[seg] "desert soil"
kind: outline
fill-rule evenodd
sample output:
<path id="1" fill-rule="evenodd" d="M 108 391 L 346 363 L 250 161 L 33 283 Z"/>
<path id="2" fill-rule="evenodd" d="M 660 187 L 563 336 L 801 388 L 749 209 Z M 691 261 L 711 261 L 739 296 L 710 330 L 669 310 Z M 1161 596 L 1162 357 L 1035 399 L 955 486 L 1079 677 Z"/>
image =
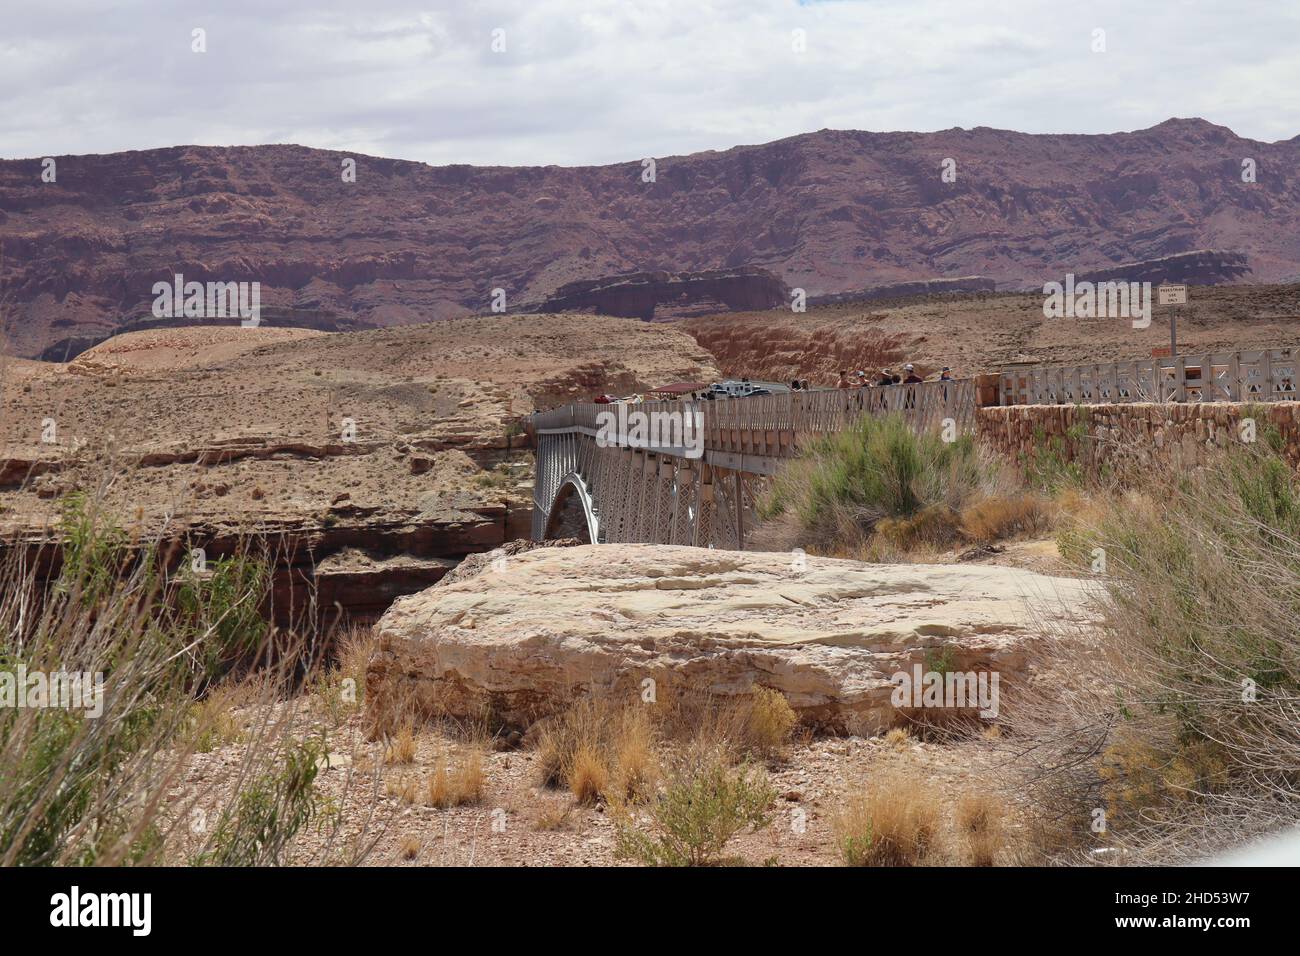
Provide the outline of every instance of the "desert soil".
<path id="1" fill-rule="evenodd" d="M 364 864 L 382 866 L 580 866 L 635 865 L 616 856 L 616 827 L 605 806 L 583 807 L 569 792 L 539 786 L 536 752 L 526 749 L 485 754 L 485 784 L 481 802 L 443 810 L 428 805 L 424 789 L 439 756 L 461 752 L 462 740 L 433 726 L 419 734 L 414 762 L 400 765 L 385 764 L 383 744 L 365 741 L 362 716 L 354 713 L 331 730 L 329 766 L 317 776 L 317 784 L 330 803 L 343 811 L 337 834 L 307 833 L 296 849 L 298 862 L 337 860 L 344 847 L 371 846 Z M 771 810 L 772 822 L 766 829 L 741 834 L 727 845 L 727 854 L 756 865 L 768 862 L 785 866 L 840 865 L 832 821 L 844 801 L 874 776 L 893 771 L 921 778 L 938 797 L 949 825 L 952 808 L 964 793 L 999 793 L 1007 786 L 996 751 L 978 739 L 958 744 L 928 742 L 909 738 L 822 738 L 795 743 L 765 773 L 778 798 Z M 175 805 L 203 804 L 203 794 L 223 785 L 238 768 L 242 748 L 231 745 L 197 756 L 189 774 L 173 791 Z M 945 852 L 961 858 L 961 840 L 950 830 L 942 834 Z M 388 791 L 408 780 L 416 781 L 416 803 Z M 1005 862 L 1010 864 L 1021 826 L 1010 819 Z M 406 855 L 411 844 L 419 847 L 413 859 Z"/>
<path id="2" fill-rule="evenodd" d="M 872 371 L 886 365 L 897 371 L 904 362 L 914 363 L 922 375 L 930 376 L 949 365 L 959 379 L 1017 363 L 1067 365 L 1151 358 L 1151 350 L 1169 346 L 1168 313 L 1156 307 L 1150 327 L 1138 330 L 1124 319 L 1044 318 L 1042 294 L 977 293 L 809 308 L 803 315 L 784 311 L 721 314 L 678 323 L 714 355 L 723 372 L 779 381 L 807 377 L 814 385 L 835 386 L 840 369 Z M 1178 320 L 1179 349 L 1183 354 L 1300 346 L 1300 284 L 1280 285 L 1195 287 Z"/>

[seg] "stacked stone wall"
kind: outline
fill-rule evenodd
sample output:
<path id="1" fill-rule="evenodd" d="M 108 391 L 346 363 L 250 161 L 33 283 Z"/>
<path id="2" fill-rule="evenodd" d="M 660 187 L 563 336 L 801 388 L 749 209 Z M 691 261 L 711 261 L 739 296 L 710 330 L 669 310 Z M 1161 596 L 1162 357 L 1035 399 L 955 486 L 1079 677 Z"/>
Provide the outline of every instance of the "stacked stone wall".
<path id="1" fill-rule="evenodd" d="M 976 411 L 976 431 L 983 445 L 1015 462 L 1031 461 L 1041 448 L 1056 449 L 1064 459 L 1077 463 L 1093 475 L 1156 467 L 1188 469 L 1204 465 L 1218 450 L 1251 438 L 1251 426 L 1241 427 L 1244 420 L 1253 419 L 1255 439 L 1263 441 L 1267 423 L 1271 423 L 1282 437 L 1284 455 L 1294 467 L 1300 467 L 1300 403 L 1259 404 L 1229 403 L 1138 403 L 1079 405 L 1029 405 L 982 407 Z"/>

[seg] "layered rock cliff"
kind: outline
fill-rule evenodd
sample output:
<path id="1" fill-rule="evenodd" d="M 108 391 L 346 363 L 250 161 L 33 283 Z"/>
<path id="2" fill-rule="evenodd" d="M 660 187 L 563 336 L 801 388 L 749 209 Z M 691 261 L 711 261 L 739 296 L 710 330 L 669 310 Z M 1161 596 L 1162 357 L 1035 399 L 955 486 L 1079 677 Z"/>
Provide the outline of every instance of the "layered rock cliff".
<path id="1" fill-rule="evenodd" d="M 1150 129 L 1105 135 L 1032 135 L 986 128 L 890 133 L 825 130 L 762 145 L 658 159 L 655 182 L 643 182 L 640 158 L 599 168 L 439 166 L 360 156 L 355 183 L 342 181 L 344 154 L 295 146 L 179 147 L 106 155 L 57 157 L 57 182 L 42 182 L 40 157 L 0 162 L 0 223 L 9 348 L 31 357 L 64 340 L 93 340 L 149 313 L 152 284 L 178 273 L 194 281 L 259 281 L 263 305 L 351 317 L 369 325 L 393 325 L 488 311 L 499 288 L 509 311 L 544 298 L 568 283 L 642 271 L 678 272 L 760 267 L 813 296 L 946 276 L 986 275 L 1005 287 L 1025 288 L 1050 278 L 1201 249 L 1221 249 L 1247 254 L 1255 281 L 1275 281 L 1300 275 L 1300 137 L 1271 144 L 1244 139 L 1223 127 L 1194 119 L 1168 121 Z M 1243 160 L 1255 161 L 1256 182 L 1242 182 Z M 942 179 L 946 158 L 955 162 L 955 182 Z"/>
<path id="2" fill-rule="evenodd" d="M 690 273 L 646 272 L 567 283 L 530 311 L 553 313 L 576 311 L 637 318 L 645 320 L 686 317 L 723 311 L 749 311 L 773 308 L 787 303 L 789 291 L 781 280 L 765 269 L 740 268 Z"/>

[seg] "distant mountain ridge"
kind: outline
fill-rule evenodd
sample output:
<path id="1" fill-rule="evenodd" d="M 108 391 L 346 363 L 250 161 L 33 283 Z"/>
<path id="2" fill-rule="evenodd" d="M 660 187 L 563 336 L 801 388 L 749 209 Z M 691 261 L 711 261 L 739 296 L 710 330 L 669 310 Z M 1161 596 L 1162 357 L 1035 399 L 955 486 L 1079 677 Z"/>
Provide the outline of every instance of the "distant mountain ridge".
<path id="1" fill-rule="evenodd" d="M 0 161 L 0 235 L 5 328 L 11 351 L 36 356 L 57 342 L 96 340 L 148 314 L 153 283 L 179 273 L 198 281 L 260 281 L 264 305 L 347 325 L 394 325 L 489 311 L 496 288 L 504 291 L 506 309 L 544 299 L 568 283 L 625 274 L 761 268 L 813 297 L 902 283 L 970 276 L 990 277 L 1002 288 L 1023 288 L 1048 279 L 1209 248 L 1246 255 L 1255 283 L 1300 276 L 1300 138 L 1262 144 L 1200 119 L 1179 119 L 1140 131 L 1099 135 L 1039 135 L 989 129 L 881 133 L 825 130 L 765 144 L 656 159 L 654 182 L 644 182 L 641 161 L 594 167 L 442 167 L 292 146 L 178 147 L 107 155 L 56 157 L 57 182 L 41 182 L 41 159 Z M 343 182 L 343 160 L 356 158 L 357 182 Z M 1257 182 L 1241 181 L 1246 159 L 1253 160 Z M 955 169 L 955 183 L 942 180 L 944 166 Z"/>

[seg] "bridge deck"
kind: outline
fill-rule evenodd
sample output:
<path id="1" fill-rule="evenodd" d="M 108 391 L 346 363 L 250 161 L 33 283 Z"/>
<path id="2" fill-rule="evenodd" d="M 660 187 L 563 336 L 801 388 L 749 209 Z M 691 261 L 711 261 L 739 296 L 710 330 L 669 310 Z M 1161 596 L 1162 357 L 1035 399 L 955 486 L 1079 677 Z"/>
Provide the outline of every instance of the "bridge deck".
<path id="1" fill-rule="evenodd" d="M 533 539 L 556 535 L 575 533 L 595 541 L 653 541 L 741 549 L 761 480 L 771 475 L 811 439 L 843 430 L 864 414 L 900 413 L 917 430 L 949 426 L 955 435 L 973 429 L 977 384 L 969 380 L 701 401 L 642 402 L 633 405 L 573 404 L 535 415 L 531 422 L 537 445 L 537 473 L 534 490 Z M 627 427 L 632 413 L 643 430 Z"/>
<path id="2" fill-rule="evenodd" d="M 979 405 L 1100 403 L 1105 402 L 1296 401 L 1299 358 L 1295 350 L 1285 348 L 1058 368 L 1016 368 L 976 380 L 782 394 L 711 401 L 667 401 L 626 404 L 574 404 L 533 415 L 532 427 L 537 443 L 537 475 L 534 494 L 533 538 L 579 532 L 594 541 L 639 541 L 742 548 L 762 482 L 816 437 L 844 430 L 863 414 L 899 413 L 918 431 L 948 425 L 956 435 L 973 431 Z M 683 427 L 637 431 L 624 421 L 611 429 L 609 418 L 632 412 L 643 422 L 676 423 Z"/>

